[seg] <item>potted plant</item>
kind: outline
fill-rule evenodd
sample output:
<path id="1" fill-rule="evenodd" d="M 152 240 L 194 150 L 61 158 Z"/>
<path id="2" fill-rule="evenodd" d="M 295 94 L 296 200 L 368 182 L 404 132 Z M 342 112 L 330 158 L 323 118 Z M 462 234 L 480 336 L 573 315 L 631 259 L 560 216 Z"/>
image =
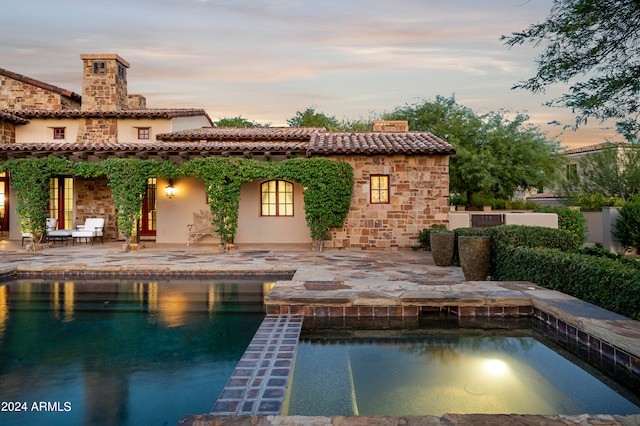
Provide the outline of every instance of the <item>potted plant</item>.
<path id="1" fill-rule="evenodd" d="M 466 280 L 471 281 L 485 281 L 490 271 L 491 249 L 491 237 L 487 236 L 473 235 L 462 236 L 461 234 L 458 238 L 458 254 L 461 267 Z"/>
<path id="2" fill-rule="evenodd" d="M 444 229 L 432 229 L 430 232 L 430 243 L 433 259 L 436 266 L 450 266 L 453 262 L 455 236 L 454 232 Z"/>

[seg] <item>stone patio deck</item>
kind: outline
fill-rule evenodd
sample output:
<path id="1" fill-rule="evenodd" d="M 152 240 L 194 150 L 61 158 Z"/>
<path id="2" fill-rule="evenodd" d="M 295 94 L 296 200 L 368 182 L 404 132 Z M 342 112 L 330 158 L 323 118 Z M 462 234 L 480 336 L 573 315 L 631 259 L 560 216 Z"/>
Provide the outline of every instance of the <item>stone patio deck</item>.
<path id="1" fill-rule="evenodd" d="M 273 314 L 299 314 L 337 318 L 353 316 L 414 317 L 423 309 L 443 308 L 457 315 L 487 316 L 540 315 L 577 339 L 600 345 L 603 354 L 614 358 L 626 356 L 630 369 L 640 376 L 640 323 L 604 310 L 569 296 L 525 282 L 466 282 L 459 267 L 436 267 L 429 253 L 418 251 L 343 251 L 329 250 L 319 254 L 304 246 L 242 246 L 230 253 L 222 254 L 213 245 L 184 245 L 145 243 L 145 249 L 122 254 L 120 242 L 109 242 L 78 246 L 55 246 L 40 252 L 27 252 L 19 243 L 0 239 L 0 275 L 8 276 L 15 272 L 78 277 L 106 276 L 127 273 L 140 277 L 197 276 L 212 274 L 231 274 L 294 273 L 292 281 L 279 281 L 266 298 L 267 312 Z M 450 414 L 442 417 L 294 417 L 264 416 L 244 417 L 196 415 L 183 418 L 182 424 L 203 425 L 236 424 L 286 425 L 311 424 L 353 425 L 366 424 L 408 424 L 456 425 L 477 424 L 559 425 L 576 424 L 611 425 L 640 425 L 640 416 L 585 415 L 580 416 L 463 415 Z"/>

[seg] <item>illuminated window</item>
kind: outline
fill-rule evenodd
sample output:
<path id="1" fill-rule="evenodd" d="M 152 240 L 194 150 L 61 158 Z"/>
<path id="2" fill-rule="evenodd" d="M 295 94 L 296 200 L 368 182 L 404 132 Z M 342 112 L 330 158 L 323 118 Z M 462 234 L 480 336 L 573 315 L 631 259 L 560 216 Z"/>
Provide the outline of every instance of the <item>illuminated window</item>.
<path id="1" fill-rule="evenodd" d="M 293 184 L 285 181 L 277 180 L 271 180 L 261 184 L 261 216 L 293 216 Z"/>
<path id="2" fill-rule="evenodd" d="M 63 127 L 56 127 L 58 128 L 53 128 L 53 136 L 54 140 L 64 140 L 65 138 L 65 128 Z"/>
<path id="3" fill-rule="evenodd" d="M 389 175 L 370 175 L 370 199 L 372 204 L 385 204 L 389 203 Z"/>
<path id="4" fill-rule="evenodd" d="M 141 140 L 148 140 L 150 137 L 150 128 L 146 127 L 147 128 L 138 128 L 138 139 Z"/>

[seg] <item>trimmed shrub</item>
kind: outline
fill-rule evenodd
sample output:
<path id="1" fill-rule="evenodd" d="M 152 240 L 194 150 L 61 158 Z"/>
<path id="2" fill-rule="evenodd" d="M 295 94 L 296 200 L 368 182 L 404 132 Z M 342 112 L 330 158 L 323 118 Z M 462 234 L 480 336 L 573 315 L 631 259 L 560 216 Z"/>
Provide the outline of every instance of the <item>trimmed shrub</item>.
<path id="1" fill-rule="evenodd" d="M 630 258 L 625 257 L 619 253 L 613 253 L 605 248 L 599 243 L 593 246 L 585 247 L 575 250 L 574 253 L 598 257 L 606 258 L 614 260 L 626 266 L 631 267 L 636 269 L 640 269 L 640 262 Z"/>
<path id="2" fill-rule="evenodd" d="M 567 207 L 545 207 L 543 206 L 536 209 L 537 212 L 546 213 L 556 213 L 558 216 L 558 227 L 563 230 L 570 231 L 576 236 L 579 247 L 586 242 L 587 223 L 586 219 L 580 210 Z"/>
<path id="3" fill-rule="evenodd" d="M 617 220 L 616 225 L 616 229 L 614 232 L 614 237 L 619 240 L 626 249 L 633 247 L 640 248 L 640 202 L 634 201 L 625 204 L 620 210 L 620 215 Z"/>
<path id="4" fill-rule="evenodd" d="M 505 225 L 491 228 L 496 247 L 506 245 L 531 248 L 535 247 L 554 248 L 563 251 L 571 251 L 577 249 L 583 243 L 576 238 L 575 233 L 566 230 L 535 226 L 509 225 Z"/>
<path id="5" fill-rule="evenodd" d="M 530 281 L 544 287 L 559 291 L 627 317 L 640 320 L 640 270 L 628 266 L 614 259 L 565 252 L 555 249 L 520 247 L 504 245 L 497 256 L 494 279 L 506 281 Z"/>

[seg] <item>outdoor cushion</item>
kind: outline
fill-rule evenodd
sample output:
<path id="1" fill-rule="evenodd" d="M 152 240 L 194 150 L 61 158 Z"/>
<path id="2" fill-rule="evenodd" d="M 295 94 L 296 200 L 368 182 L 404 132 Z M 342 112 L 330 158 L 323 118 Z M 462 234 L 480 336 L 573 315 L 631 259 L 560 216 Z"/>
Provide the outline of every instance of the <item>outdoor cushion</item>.
<path id="1" fill-rule="evenodd" d="M 55 218 L 46 218 L 46 231 L 44 231 L 48 234 L 51 231 L 55 230 L 57 226 L 57 221 L 59 221 Z M 24 245 L 24 240 L 32 238 L 32 234 L 28 232 L 26 232 L 21 234 L 22 240 L 22 245 Z"/>
<path id="2" fill-rule="evenodd" d="M 84 225 L 78 225 L 77 228 L 78 230 L 73 232 L 72 236 L 75 240 L 75 238 L 86 238 L 90 237 L 93 238 L 97 237 L 103 240 L 103 230 L 105 222 L 105 219 L 101 218 L 87 218 Z M 90 233 L 90 235 L 84 234 L 85 233 Z"/>

